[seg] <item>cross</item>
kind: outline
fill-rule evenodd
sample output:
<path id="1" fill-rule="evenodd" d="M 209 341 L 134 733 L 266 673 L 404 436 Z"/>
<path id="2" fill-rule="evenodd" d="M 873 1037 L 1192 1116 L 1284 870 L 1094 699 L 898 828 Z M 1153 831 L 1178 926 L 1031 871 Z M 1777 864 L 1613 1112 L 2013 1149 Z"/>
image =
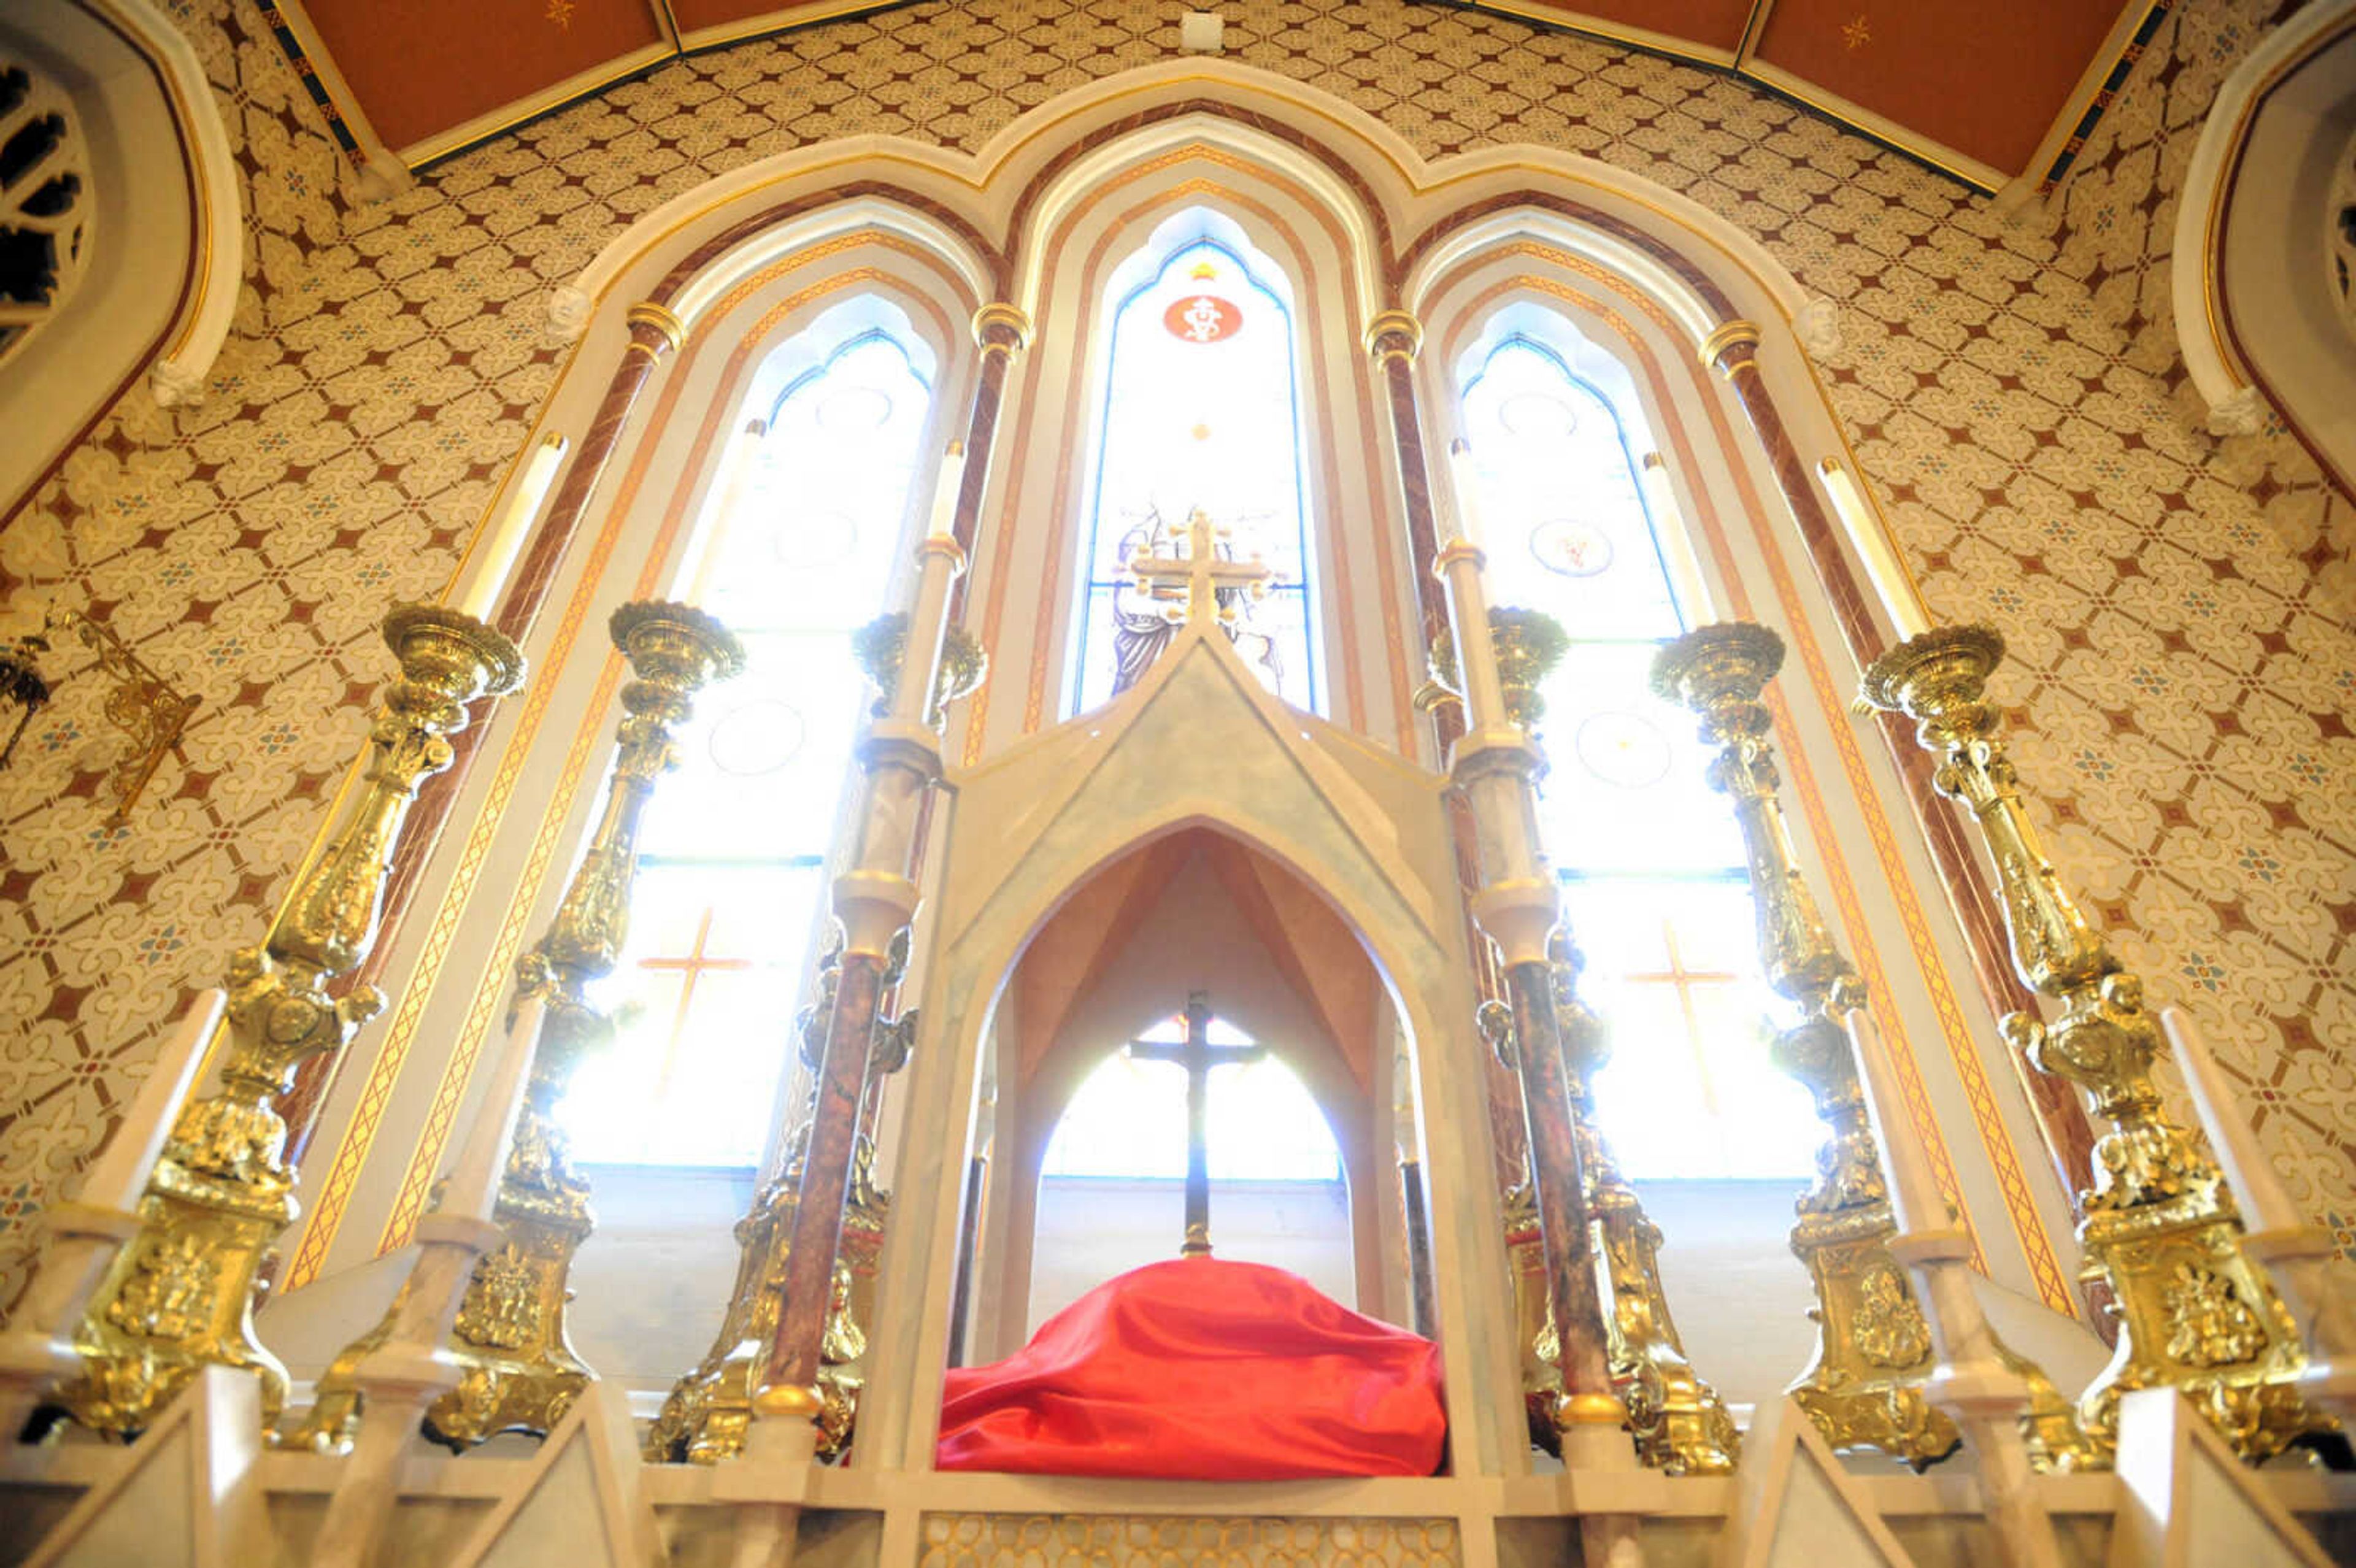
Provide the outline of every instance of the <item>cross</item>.
<path id="1" fill-rule="evenodd" d="M 1127 563 L 1141 592 L 1163 598 L 1162 590 L 1183 584 L 1186 591 L 1185 607 L 1165 606 L 1163 616 L 1173 623 L 1214 617 L 1226 622 L 1234 619 L 1233 606 L 1219 605 L 1217 596 L 1222 588 L 1246 589 L 1255 599 L 1263 595 L 1272 571 L 1256 558 L 1241 561 L 1221 559 L 1215 552 L 1214 528 L 1206 514 L 1198 507 L 1190 514 L 1187 530 L 1189 553 L 1183 558 L 1156 557 L 1147 549 L 1140 549 Z"/>
<path id="2" fill-rule="evenodd" d="M 1138 1040 L 1127 1044 L 1130 1060 L 1175 1061 L 1187 1071 L 1188 1162 L 1185 1189 L 1185 1224 L 1181 1256 L 1208 1256 L 1212 1251 L 1208 1232 L 1208 1183 L 1206 1141 L 1208 1072 L 1217 1066 L 1248 1064 L 1264 1058 L 1267 1050 L 1259 1046 L 1212 1046 L 1206 1029 L 1213 1016 L 1205 991 L 1190 991 L 1183 1013 L 1186 1039 L 1180 1044 Z"/>

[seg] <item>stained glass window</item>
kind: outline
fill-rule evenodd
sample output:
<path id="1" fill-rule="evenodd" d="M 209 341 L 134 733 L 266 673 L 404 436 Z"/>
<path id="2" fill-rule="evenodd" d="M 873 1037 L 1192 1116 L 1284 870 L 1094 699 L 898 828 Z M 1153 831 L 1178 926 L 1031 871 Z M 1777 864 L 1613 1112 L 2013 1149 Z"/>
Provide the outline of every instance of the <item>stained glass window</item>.
<path id="1" fill-rule="evenodd" d="M 1144 274 L 1115 301 L 1108 316 L 1100 424 L 1088 499 L 1085 579 L 1071 692 L 1072 712 L 1091 709 L 1136 682 L 1175 631 L 1162 612 L 1183 601 L 1139 590 L 1128 567 L 1140 549 L 1165 558 L 1183 557 L 1190 517 L 1199 508 L 1220 533 L 1221 554 L 1259 558 L 1273 572 L 1267 593 L 1256 602 L 1233 590 L 1235 643 L 1268 688 L 1299 708 L 1314 709 L 1321 703 L 1310 587 L 1304 445 L 1294 325 L 1283 274 L 1240 242 L 1220 237 L 1209 214 L 1188 214 L 1176 221 L 1184 236 L 1132 269 Z"/>
<path id="2" fill-rule="evenodd" d="M 577 1157 L 591 1161 L 748 1166 L 761 1160 L 824 892 L 826 863 L 843 801 L 866 683 L 850 651 L 850 633 L 884 609 L 929 402 L 927 377 L 897 336 L 872 326 L 814 356 L 804 339 L 779 351 L 798 367 L 754 414 L 767 424 L 752 449 L 723 458 L 723 470 L 744 462 L 737 484 L 715 484 L 697 583 L 671 591 L 697 602 L 739 635 L 748 653 L 744 674 L 705 690 L 680 742 L 680 766 L 659 785 L 646 816 L 626 954 L 605 989 L 624 1018 L 615 1047 L 581 1068 L 566 1106 Z"/>
<path id="3" fill-rule="evenodd" d="M 1052 1136 L 1042 1170 L 1045 1176 L 1183 1179 L 1186 1168 L 1186 1072 L 1176 1061 L 1134 1061 L 1117 1049 L 1081 1083 Z M 1296 1073 L 1270 1054 L 1252 1062 L 1214 1068 L 1207 1078 L 1205 1151 L 1210 1177 L 1215 1180 L 1340 1180 L 1339 1151 L 1323 1111 Z M 1139 1039 L 1174 1044 L 1184 1040 L 1183 1019 L 1172 1018 L 1140 1034 Z M 1213 1019 L 1208 1035 L 1214 1046 L 1249 1045 L 1252 1039 L 1222 1020 Z"/>
<path id="4" fill-rule="evenodd" d="M 1598 1117 L 1625 1171 L 1634 1178 L 1777 1178 L 1809 1174 L 1821 1131 L 1805 1092 L 1768 1066 L 1763 1030 L 1783 1007 L 1761 976 L 1740 838 L 1725 800 L 1705 784 L 1706 752 L 1689 719 L 1649 694 L 1648 669 L 1658 645 L 1686 631 L 1697 586 L 1682 577 L 1648 507 L 1632 430 L 1642 427 L 1628 393 L 1578 371 L 1566 335 L 1539 329 L 1499 334 L 1472 360 L 1461 389 L 1493 602 L 1541 609 L 1564 625 L 1571 647 L 1544 688 L 1540 740 L 1549 763 L 1539 802 L 1545 842 L 1563 884 L 1566 914 L 1588 960 L 1583 993 L 1612 1028 L 1613 1058 L 1597 1078 Z"/>

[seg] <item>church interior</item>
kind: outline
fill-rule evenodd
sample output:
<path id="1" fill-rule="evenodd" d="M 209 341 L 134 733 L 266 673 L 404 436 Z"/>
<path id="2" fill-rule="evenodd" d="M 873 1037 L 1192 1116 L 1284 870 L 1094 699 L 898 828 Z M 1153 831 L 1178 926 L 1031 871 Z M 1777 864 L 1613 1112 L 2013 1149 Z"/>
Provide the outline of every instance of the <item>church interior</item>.
<path id="1" fill-rule="evenodd" d="M 10 0 L 0 44 L 0 1568 L 2158 1568 L 2356 1563 L 2356 0 Z"/>

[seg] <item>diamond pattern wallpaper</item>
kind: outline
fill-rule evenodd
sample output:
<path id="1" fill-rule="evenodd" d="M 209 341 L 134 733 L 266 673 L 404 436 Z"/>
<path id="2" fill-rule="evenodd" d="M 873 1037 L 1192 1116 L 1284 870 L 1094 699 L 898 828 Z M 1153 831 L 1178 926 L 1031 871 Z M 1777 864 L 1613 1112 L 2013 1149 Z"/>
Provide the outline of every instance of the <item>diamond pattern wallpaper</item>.
<path id="1" fill-rule="evenodd" d="M 1999 623 L 2018 652 L 1998 687 L 2062 865 L 2160 995 L 2201 1016 L 2294 1194 L 2349 1242 L 2356 1229 L 2356 575 L 2349 507 L 2281 432 L 2217 441 L 2175 367 L 2165 286 L 2174 190 L 2214 85 L 2286 5 L 2243 0 L 2177 7 L 2048 211 L 2013 219 L 1910 161 L 1725 78 L 1505 19 L 1398 0 L 1230 0 L 1226 53 L 1373 112 L 1428 155 L 1518 141 L 1585 152 L 1676 188 L 1755 234 L 1840 315 L 1845 342 L 1826 362 L 1837 409 L 1938 613 Z M 334 140 L 252 0 L 166 0 L 204 59 L 244 173 L 249 272 L 235 329 L 201 405 L 166 411 L 135 389 L 0 530 L 0 592 L 91 607 L 204 703 L 127 826 L 109 826 L 102 783 L 115 754 L 94 680 L 60 654 L 61 688 L 0 777 L 0 1303 L 21 1289 L 42 1202 L 87 1161 L 152 1063 L 164 1023 L 238 944 L 252 944 L 365 727 L 366 704 L 391 666 L 375 630 L 389 600 L 435 594 L 552 380 L 561 352 L 543 334 L 545 297 L 637 215 L 723 169 L 817 139 L 884 132 L 969 148 L 1065 88 L 1172 54 L 1174 14 L 1143 0 L 938 0 L 680 60 L 439 165 L 387 203 L 357 205 Z"/>

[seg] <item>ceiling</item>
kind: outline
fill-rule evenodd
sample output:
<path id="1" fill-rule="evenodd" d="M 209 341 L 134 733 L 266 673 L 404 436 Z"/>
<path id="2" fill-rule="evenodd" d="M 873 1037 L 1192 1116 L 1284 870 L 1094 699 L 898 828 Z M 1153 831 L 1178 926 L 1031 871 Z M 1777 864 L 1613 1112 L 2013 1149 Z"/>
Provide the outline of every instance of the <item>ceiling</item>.
<path id="1" fill-rule="evenodd" d="M 2169 0 L 1464 0 L 1473 7 L 1608 38 L 1730 72 L 1804 103 L 1984 189 L 2057 177 Z M 871 0 L 283 0 L 281 38 L 309 69 L 348 148 L 366 160 L 381 148 L 412 169 L 678 54 L 876 7 Z"/>

